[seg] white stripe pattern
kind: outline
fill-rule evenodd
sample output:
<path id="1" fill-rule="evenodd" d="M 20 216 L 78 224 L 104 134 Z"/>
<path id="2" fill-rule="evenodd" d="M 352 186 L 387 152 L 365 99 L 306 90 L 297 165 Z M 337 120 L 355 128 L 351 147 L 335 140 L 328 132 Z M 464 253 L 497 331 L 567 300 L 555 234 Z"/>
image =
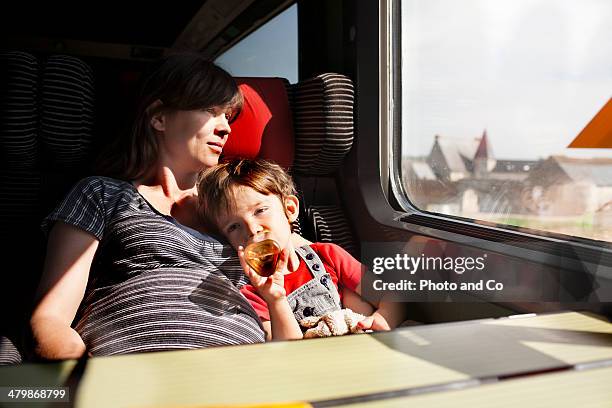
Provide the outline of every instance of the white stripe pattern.
<path id="1" fill-rule="evenodd" d="M 50 151 L 52 158 L 49 162 L 54 166 L 60 168 L 67 168 L 81 164 L 88 154 L 93 136 L 94 112 L 94 82 L 92 69 L 80 60 L 70 56 L 57 55 L 49 57 L 42 73 L 41 98 L 41 136 L 44 146 Z"/>
<path id="2" fill-rule="evenodd" d="M 295 156 L 293 170 L 296 174 L 313 175 L 328 175 L 334 173 L 353 144 L 353 108 L 354 92 L 351 80 L 343 75 L 335 74 L 323 74 L 309 80 L 301 82 L 292 86 L 292 96 L 291 101 L 294 114 L 295 138 Z"/>
<path id="3" fill-rule="evenodd" d="M 38 110 L 37 106 L 38 90 L 38 77 L 39 67 L 38 60 L 30 54 L 23 52 L 10 51 L 0 54 L 0 62 L 3 66 L 2 85 L 2 103 L 0 107 L 2 114 L 0 121 L 0 146 L 2 166 L 33 170 L 36 166 L 38 145 L 37 139 L 38 131 Z"/>
<path id="4" fill-rule="evenodd" d="M 0 365 L 7 365 L 20 364 L 23 358 L 21 354 L 10 339 L 8 337 L 0 336 Z"/>
<path id="5" fill-rule="evenodd" d="M 345 215 L 339 207 L 331 205 L 327 206 L 311 206 L 308 210 L 308 217 L 314 228 L 316 242 L 332 242 L 342 247 L 353 256 L 357 257 L 357 249 Z"/>
<path id="6" fill-rule="evenodd" d="M 86 295 L 80 307 L 75 328 L 94 355 L 111 355 L 146 351 L 182 349 L 264 342 L 264 335 L 255 311 L 237 289 L 247 281 L 232 248 L 206 236 L 194 236 L 151 208 L 131 184 L 105 177 L 90 177 L 79 182 L 67 197 L 43 223 L 43 229 L 47 231 L 53 221 L 61 220 L 86 230 L 101 240 L 93 265 Z"/>

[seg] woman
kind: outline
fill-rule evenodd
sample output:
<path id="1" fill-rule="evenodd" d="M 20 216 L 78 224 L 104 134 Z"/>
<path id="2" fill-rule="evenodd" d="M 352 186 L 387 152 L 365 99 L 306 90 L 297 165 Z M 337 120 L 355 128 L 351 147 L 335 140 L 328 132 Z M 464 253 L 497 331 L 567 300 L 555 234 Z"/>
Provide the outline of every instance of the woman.
<path id="1" fill-rule="evenodd" d="M 39 300 L 30 320 L 37 355 L 47 359 L 77 358 L 87 351 L 92 355 L 107 355 L 158 350 L 197 348 L 210 346 L 264 342 L 264 334 L 257 315 L 237 289 L 246 282 L 237 259 L 229 247 L 200 232 L 207 229 L 197 221 L 195 181 L 199 171 L 217 164 L 221 152 L 230 132 L 229 115 L 240 107 L 242 99 L 234 80 L 229 74 L 196 54 L 179 54 L 165 58 L 145 81 L 134 128 L 121 157 L 107 156 L 108 170 L 118 178 L 92 177 L 80 181 L 57 208 L 43 221 L 43 229 L 49 232 L 48 245 Z"/>

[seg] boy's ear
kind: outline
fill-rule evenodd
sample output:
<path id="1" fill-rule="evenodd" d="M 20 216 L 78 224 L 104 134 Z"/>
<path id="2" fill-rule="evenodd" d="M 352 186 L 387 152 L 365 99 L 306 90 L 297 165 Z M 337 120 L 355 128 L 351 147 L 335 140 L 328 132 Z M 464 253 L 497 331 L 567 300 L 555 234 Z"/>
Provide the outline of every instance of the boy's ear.
<path id="1" fill-rule="evenodd" d="M 299 202 L 298 198 L 294 195 L 289 195 L 285 197 L 284 202 L 285 212 L 288 219 L 290 223 L 294 222 L 298 218 L 299 212 Z"/>
<path id="2" fill-rule="evenodd" d="M 153 128 L 159 131 L 165 131 L 165 118 L 162 112 L 159 108 L 163 105 L 162 101 L 158 99 L 149 105 L 146 110 L 148 114 L 152 114 L 151 117 L 150 123 Z"/>

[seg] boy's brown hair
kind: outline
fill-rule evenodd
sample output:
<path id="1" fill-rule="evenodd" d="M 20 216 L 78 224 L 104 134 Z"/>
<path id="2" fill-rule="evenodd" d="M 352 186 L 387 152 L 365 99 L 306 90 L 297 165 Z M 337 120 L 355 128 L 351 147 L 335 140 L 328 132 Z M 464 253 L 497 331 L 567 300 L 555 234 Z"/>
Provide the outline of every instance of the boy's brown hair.
<path id="1" fill-rule="evenodd" d="M 265 195 L 274 194 L 283 202 L 287 196 L 297 194 L 294 184 L 290 176 L 277 164 L 261 159 L 233 159 L 219 164 L 201 172 L 198 177 L 197 183 L 198 197 L 198 211 L 210 224 L 214 224 L 219 215 L 232 211 L 235 207 L 235 199 L 233 189 L 240 186 L 250 187 L 259 193 Z"/>

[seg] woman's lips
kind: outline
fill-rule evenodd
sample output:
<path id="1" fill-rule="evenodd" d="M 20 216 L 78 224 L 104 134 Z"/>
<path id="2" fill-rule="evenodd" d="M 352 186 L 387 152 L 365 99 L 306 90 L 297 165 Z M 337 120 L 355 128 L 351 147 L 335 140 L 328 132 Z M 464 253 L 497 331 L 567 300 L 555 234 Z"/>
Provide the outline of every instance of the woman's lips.
<path id="1" fill-rule="evenodd" d="M 221 154 L 223 148 L 223 144 L 218 142 L 208 142 L 207 144 L 211 150 L 218 154 Z"/>

